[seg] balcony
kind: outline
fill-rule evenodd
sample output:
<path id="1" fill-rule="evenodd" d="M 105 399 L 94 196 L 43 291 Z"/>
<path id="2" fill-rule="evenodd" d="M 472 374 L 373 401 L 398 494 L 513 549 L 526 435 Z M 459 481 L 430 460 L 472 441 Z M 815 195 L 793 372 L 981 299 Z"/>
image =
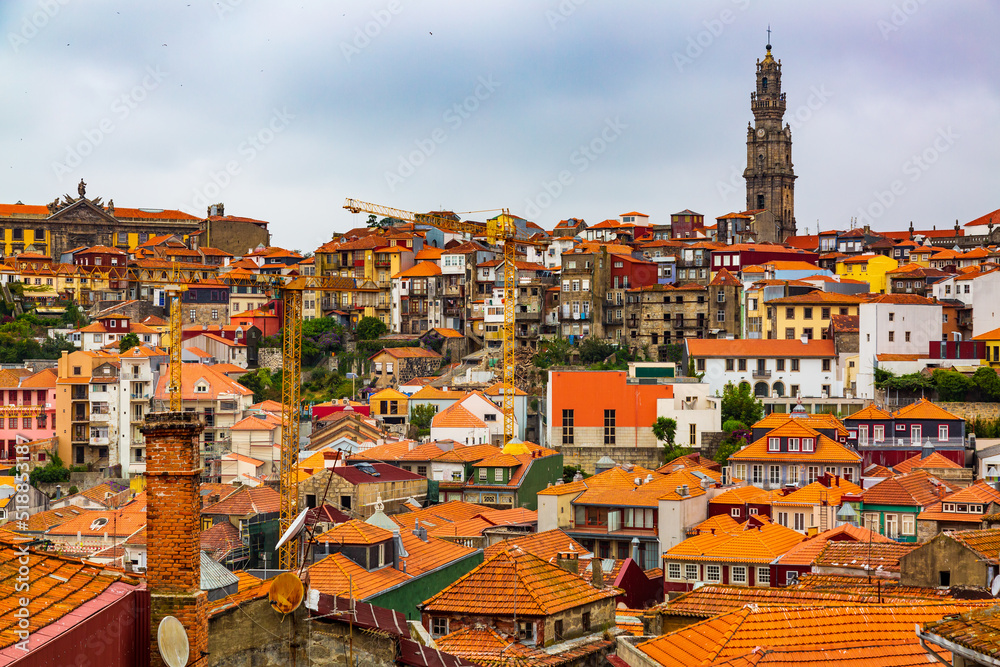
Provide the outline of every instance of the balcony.
<path id="1" fill-rule="evenodd" d="M 635 528 L 622 526 L 618 529 L 613 531 L 609 531 L 607 524 L 593 525 L 577 525 L 572 521 L 567 531 L 578 534 L 617 536 L 637 536 L 658 537 L 657 527 L 649 528 Z"/>
<path id="2" fill-rule="evenodd" d="M 93 446 L 108 446 L 110 443 L 110 438 L 107 436 L 91 436 L 89 439 L 89 444 Z"/>
<path id="3" fill-rule="evenodd" d="M 767 379 L 771 377 L 771 370 L 755 369 L 752 373 L 752 377 L 755 379 Z"/>
<path id="4" fill-rule="evenodd" d="M 91 412 L 89 419 L 91 422 L 106 423 L 111 422 L 111 416 L 110 412 Z"/>

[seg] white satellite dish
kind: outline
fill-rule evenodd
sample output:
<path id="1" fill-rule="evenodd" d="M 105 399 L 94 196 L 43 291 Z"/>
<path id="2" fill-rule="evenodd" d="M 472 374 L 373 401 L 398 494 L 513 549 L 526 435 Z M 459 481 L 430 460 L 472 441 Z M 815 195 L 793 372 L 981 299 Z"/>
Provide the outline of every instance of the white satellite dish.
<path id="1" fill-rule="evenodd" d="M 306 516 L 310 508 L 305 508 L 289 526 L 275 546 L 275 550 L 280 549 L 283 544 L 297 536 L 303 529 L 305 524 Z"/>
<path id="2" fill-rule="evenodd" d="M 1000 592 L 1000 575 L 994 576 L 991 586 L 991 593 L 995 598 Z"/>
<path id="3" fill-rule="evenodd" d="M 167 667 L 186 667 L 190 654 L 190 647 L 186 630 L 177 618 L 172 616 L 166 616 L 160 622 L 157 632 L 157 643 L 160 655 Z"/>

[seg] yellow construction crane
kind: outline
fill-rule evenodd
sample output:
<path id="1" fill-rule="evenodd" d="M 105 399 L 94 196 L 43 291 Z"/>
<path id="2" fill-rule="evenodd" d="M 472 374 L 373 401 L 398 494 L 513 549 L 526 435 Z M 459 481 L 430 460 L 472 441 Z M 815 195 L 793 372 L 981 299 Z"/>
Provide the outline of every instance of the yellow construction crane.
<path id="1" fill-rule="evenodd" d="M 514 398 L 515 389 L 514 380 L 514 334 L 516 299 L 516 245 L 526 241 L 517 239 L 517 227 L 507 209 L 502 209 L 501 214 L 485 223 L 458 220 L 429 214 L 421 214 L 347 198 L 344 208 L 354 213 L 365 212 L 434 227 L 445 231 L 463 233 L 473 236 L 485 236 L 488 244 L 502 246 L 504 261 L 504 282 L 503 299 L 504 321 L 502 333 L 502 411 L 504 418 L 504 444 L 515 435 Z"/>

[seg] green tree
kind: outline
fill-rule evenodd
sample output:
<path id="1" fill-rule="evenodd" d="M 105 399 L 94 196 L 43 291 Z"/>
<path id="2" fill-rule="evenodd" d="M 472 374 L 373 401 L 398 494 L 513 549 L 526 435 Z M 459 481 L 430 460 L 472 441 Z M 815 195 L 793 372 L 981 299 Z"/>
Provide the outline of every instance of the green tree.
<path id="1" fill-rule="evenodd" d="M 673 446 L 678 423 L 674 419 L 661 416 L 657 418 L 652 427 L 653 434 L 658 441 L 666 441 L 667 445 Z"/>
<path id="2" fill-rule="evenodd" d="M 357 335 L 360 340 L 373 340 L 377 339 L 388 331 L 388 328 L 384 322 L 378 318 L 370 316 L 366 316 L 361 319 L 357 326 Z"/>
<path id="3" fill-rule="evenodd" d="M 416 431 L 415 437 L 421 437 L 430 434 L 431 421 L 437 412 L 437 407 L 429 404 L 421 404 L 413 407 L 410 418 L 410 428 Z"/>
<path id="4" fill-rule="evenodd" d="M 665 349 L 665 356 L 666 360 L 675 363 L 680 363 L 682 359 L 684 349 L 682 345 L 676 344 L 669 344 L 660 349 Z"/>
<path id="5" fill-rule="evenodd" d="M 728 382 L 723 391 L 721 410 L 721 417 L 723 424 L 733 419 L 747 425 L 752 425 L 763 417 L 763 403 L 753 395 L 748 384 L 735 385 Z"/>
<path id="6" fill-rule="evenodd" d="M 722 441 L 715 454 L 714 460 L 723 466 L 727 465 L 729 457 L 738 452 L 741 448 L 747 444 L 746 440 L 741 437 L 736 438 L 728 438 Z"/>
<path id="7" fill-rule="evenodd" d="M 29 473 L 29 480 L 32 485 L 37 487 L 38 483 L 59 483 L 68 481 L 70 478 L 70 470 L 64 467 L 63 462 L 56 451 L 53 451 L 49 460 L 45 466 L 37 466 Z"/>
<path id="8" fill-rule="evenodd" d="M 119 348 L 120 353 L 123 353 L 133 348 L 141 345 L 141 342 L 137 334 L 133 333 L 128 333 L 120 339 Z"/>
<path id="9" fill-rule="evenodd" d="M 78 328 L 84 325 L 86 321 L 86 319 L 79 307 L 75 302 L 69 302 L 60 318 L 61 324 Z"/>
<path id="10" fill-rule="evenodd" d="M 980 400 L 995 402 L 1000 400 L 1000 376 L 998 376 L 996 370 L 987 366 L 982 366 L 976 370 L 972 377 L 972 382 L 980 396 Z"/>
<path id="11" fill-rule="evenodd" d="M 583 478 L 586 478 L 592 476 L 587 473 L 579 466 L 564 465 L 563 470 L 562 478 L 565 483 L 571 483 L 575 475 L 579 472 Z"/>
<path id="12" fill-rule="evenodd" d="M 268 368 L 260 368 L 240 376 L 237 382 L 254 393 L 254 403 L 270 400 L 281 401 L 281 385 L 283 377 L 282 373 L 272 373 Z"/>
<path id="13" fill-rule="evenodd" d="M 566 338 L 554 338 L 547 340 L 541 341 L 539 345 L 539 351 L 533 358 L 533 363 L 536 367 L 543 368 L 547 368 L 553 365 L 563 365 L 567 363 L 572 346 Z"/>
<path id="14" fill-rule="evenodd" d="M 973 381 L 962 373 L 940 369 L 933 370 L 932 380 L 937 389 L 939 401 L 964 401 L 968 393 L 973 387 Z"/>
<path id="15" fill-rule="evenodd" d="M 588 336 L 580 345 L 580 359 L 583 364 L 591 364 L 603 362 L 606 358 L 614 354 L 616 350 L 614 345 L 594 336 Z"/>

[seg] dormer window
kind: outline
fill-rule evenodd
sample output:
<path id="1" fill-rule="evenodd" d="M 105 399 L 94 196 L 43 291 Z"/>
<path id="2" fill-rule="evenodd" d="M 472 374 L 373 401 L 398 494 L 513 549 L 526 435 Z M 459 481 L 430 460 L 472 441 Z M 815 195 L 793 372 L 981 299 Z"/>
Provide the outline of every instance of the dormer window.
<path id="1" fill-rule="evenodd" d="M 198 393 L 208 393 L 208 385 L 203 383 L 200 383 L 195 386 L 195 392 Z"/>
<path id="2" fill-rule="evenodd" d="M 802 438 L 802 450 L 805 452 L 810 452 L 814 451 L 814 438 Z"/>
<path id="3" fill-rule="evenodd" d="M 788 452 L 795 452 L 799 451 L 800 442 L 799 438 L 788 438 Z"/>
<path id="4" fill-rule="evenodd" d="M 780 450 L 780 438 L 776 437 L 770 437 L 768 440 L 768 451 L 776 452 Z"/>

